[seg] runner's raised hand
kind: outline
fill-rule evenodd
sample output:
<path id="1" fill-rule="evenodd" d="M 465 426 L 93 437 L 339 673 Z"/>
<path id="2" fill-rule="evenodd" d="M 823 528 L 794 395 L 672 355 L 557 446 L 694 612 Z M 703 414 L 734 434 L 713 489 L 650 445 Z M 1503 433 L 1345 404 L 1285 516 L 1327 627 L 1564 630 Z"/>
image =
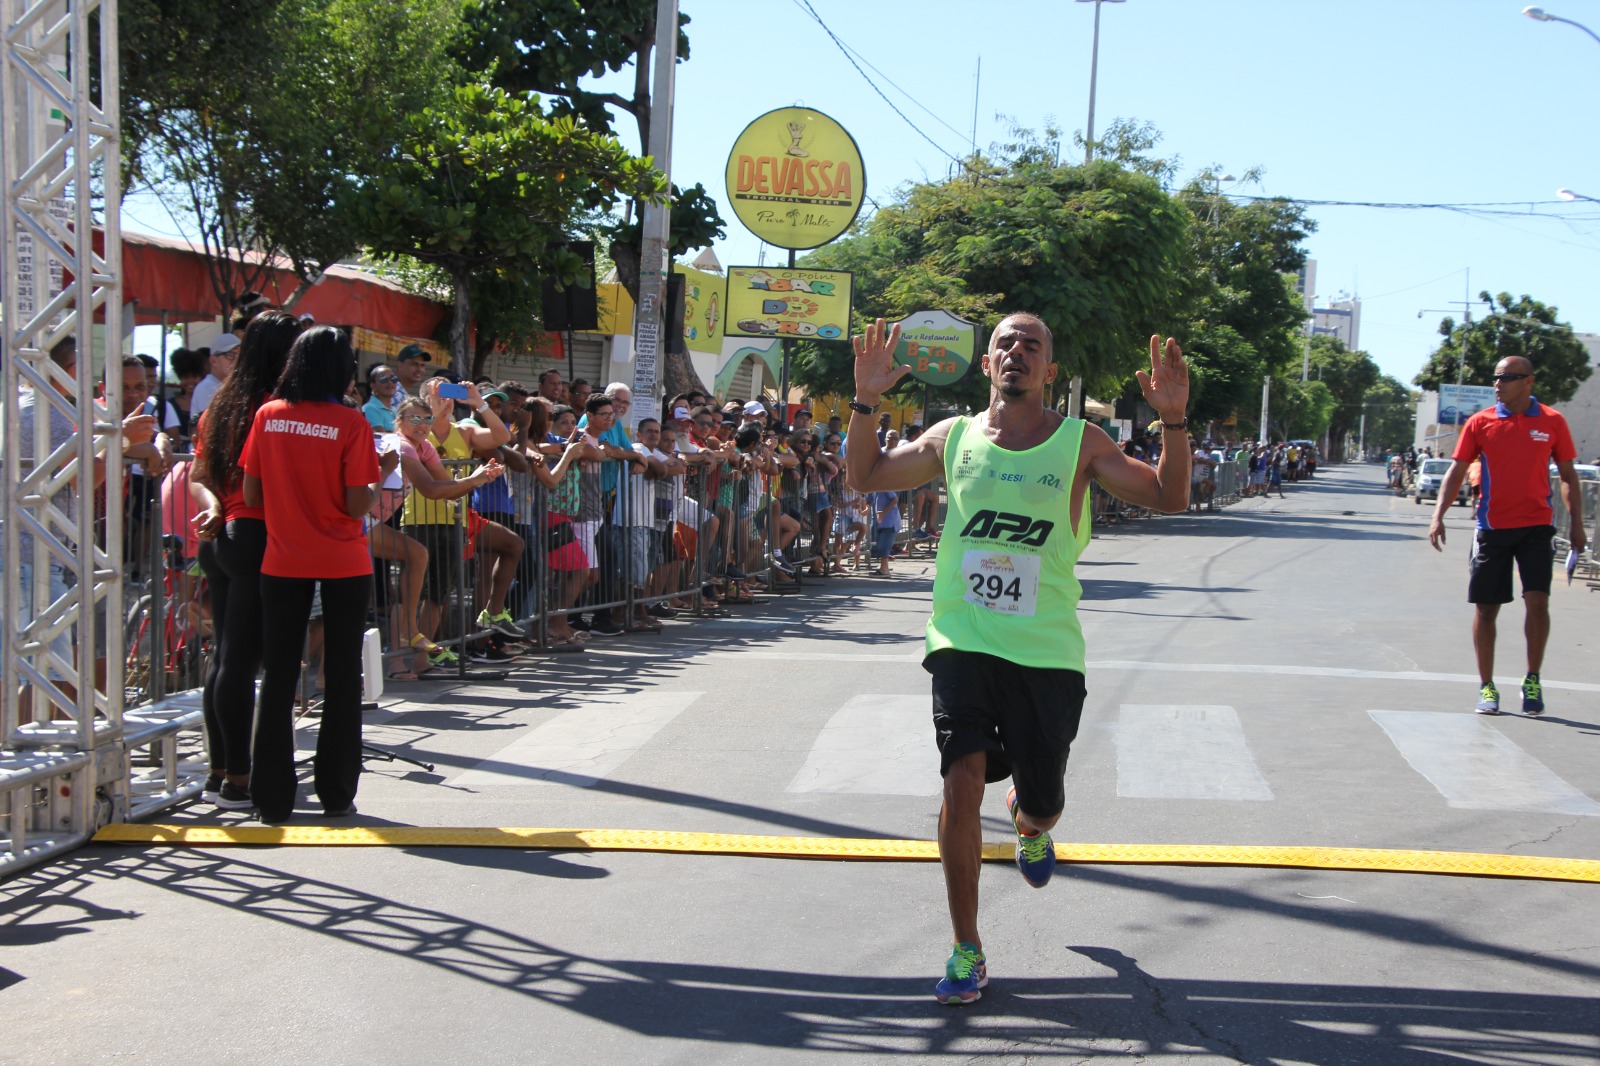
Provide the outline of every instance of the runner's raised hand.
<path id="1" fill-rule="evenodd" d="M 1149 338 L 1151 372 L 1136 371 L 1136 377 L 1146 402 L 1158 412 L 1163 422 L 1179 422 L 1186 416 L 1189 391 L 1188 365 L 1175 338 L 1167 338 L 1164 350 L 1158 333 Z"/>
<path id="2" fill-rule="evenodd" d="M 864 334 L 855 336 L 852 341 L 855 354 L 854 370 L 857 401 L 868 404 L 876 404 L 884 392 L 911 371 L 910 365 L 896 365 L 894 358 L 901 334 L 900 325 L 887 326 L 884 319 L 878 318 L 867 326 Z"/>

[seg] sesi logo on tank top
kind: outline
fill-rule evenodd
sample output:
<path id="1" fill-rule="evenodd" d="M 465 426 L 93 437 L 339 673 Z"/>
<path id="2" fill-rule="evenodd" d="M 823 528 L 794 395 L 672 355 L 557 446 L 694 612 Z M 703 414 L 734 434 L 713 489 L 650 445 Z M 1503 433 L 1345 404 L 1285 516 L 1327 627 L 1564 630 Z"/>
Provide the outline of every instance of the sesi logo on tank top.
<path id="1" fill-rule="evenodd" d="M 984 509 L 976 512 L 961 533 L 961 538 L 999 540 L 1003 538 L 1006 542 L 1036 547 L 1044 546 L 1056 523 L 1045 520 L 1037 520 L 1025 515 Z"/>

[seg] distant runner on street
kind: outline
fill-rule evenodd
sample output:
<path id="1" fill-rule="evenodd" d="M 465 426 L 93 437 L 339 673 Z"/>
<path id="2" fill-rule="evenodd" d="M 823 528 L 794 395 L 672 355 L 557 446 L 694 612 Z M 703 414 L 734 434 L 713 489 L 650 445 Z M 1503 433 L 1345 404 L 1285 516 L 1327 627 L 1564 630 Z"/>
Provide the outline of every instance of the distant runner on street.
<path id="1" fill-rule="evenodd" d="M 1570 520 L 1569 543 L 1580 555 L 1586 547 L 1580 483 L 1574 465 L 1576 450 L 1565 417 L 1533 397 L 1534 373 L 1530 360 L 1510 356 L 1497 364 L 1493 378 L 1497 404 L 1473 415 L 1462 428 L 1439 494 L 1429 531 L 1430 544 L 1441 552 L 1446 539 L 1444 519 L 1474 461 L 1480 461 L 1480 491 L 1474 510 L 1477 527 L 1470 557 L 1468 599 L 1475 607 L 1472 631 L 1480 682 L 1478 714 L 1500 714 L 1500 694 L 1492 678 L 1499 606 L 1512 601 L 1512 568 L 1514 563 L 1523 587 L 1527 672 L 1521 685 L 1521 711 L 1530 716 L 1544 713 L 1540 673 L 1550 626 L 1548 603 L 1554 559 L 1554 519 L 1548 470 L 1553 462 L 1561 479 Z"/>
<path id="2" fill-rule="evenodd" d="M 882 449 L 872 419 L 883 393 L 911 370 L 893 361 L 901 331 L 878 320 L 854 339 L 856 388 L 848 434 L 846 462 L 849 486 L 860 492 L 906 490 L 945 476 L 949 509 L 938 551 L 924 666 L 932 676 L 933 715 L 944 783 L 938 838 L 955 944 L 934 996 L 945 1004 L 973 1003 L 988 980 L 977 920 L 982 841 L 980 810 L 986 783 L 1012 778 L 1007 804 L 1017 833 L 1017 866 L 1033 888 L 1048 883 L 1056 861 L 1050 831 L 1064 810 L 1064 773 L 1084 703 L 1085 644 L 1076 609 L 1082 592 L 1073 568 L 1090 535 L 1089 480 L 1130 504 L 1167 513 L 1187 507 L 1191 457 L 1186 412 L 1189 387 L 1187 365 L 1175 340 L 1150 337 L 1150 372 L 1136 372 L 1145 399 L 1159 414 L 1164 446 L 1156 469 L 1125 455 L 1101 428 L 1047 408 L 1049 385 L 1057 376 L 1051 331 L 1038 316 L 1018 312 L 998 324 L 980 366 L 991 382 L 990 406 L 977 416 L 948 419 L 891 452 Z"/>

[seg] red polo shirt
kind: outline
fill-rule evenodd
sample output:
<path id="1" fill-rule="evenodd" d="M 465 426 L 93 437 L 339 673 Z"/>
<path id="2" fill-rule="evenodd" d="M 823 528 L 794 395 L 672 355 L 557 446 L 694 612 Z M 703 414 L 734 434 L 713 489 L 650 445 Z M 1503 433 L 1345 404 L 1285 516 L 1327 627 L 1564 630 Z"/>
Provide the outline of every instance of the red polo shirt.
<path id="1" fill-rule="evenodd" d="M 1553 521 L 1549 464 L 1576 459 L 1576 449 L 1565 419 L 1556 410 L 1533 399 L 1524 414 L 1513 414 L 1501 403 L 1473 415 L 1464 426 L 1451 458 L 1466 463 L 1481 458 L 1481 488 L 1477 511 L 1477 525 L 1485 530 L 1551 525 Z"/>
<path id="2" fill-rule="evenodd" d="M 381 479 L 371 425 L 359 411 L 331 402 L 291 404 L 275 399 L 258 409 L 240 461 L 245 471 L 262 482 L 268 542 L 261 573 L 278 577 L 332 579 L 371 574 L 372 564 L 362 520 L 345 511 L 345 487 L 377 483 Z"/>

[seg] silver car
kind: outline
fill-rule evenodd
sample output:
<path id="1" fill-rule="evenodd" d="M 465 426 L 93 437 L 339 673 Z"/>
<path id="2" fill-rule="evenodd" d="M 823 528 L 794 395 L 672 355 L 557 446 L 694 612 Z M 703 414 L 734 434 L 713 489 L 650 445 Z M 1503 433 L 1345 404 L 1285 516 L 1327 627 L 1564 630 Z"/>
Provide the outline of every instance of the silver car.
<path id="1" fill-rule="evenodd" d="M 1420 506 L 1424 500 L 1436 500 L 1451 463 L 1450 459 L 1424 459 L 1420 465 L 1415 479 L 1414 494 L 1415 502 Z M 1457 494 L 1456 504 L 1466 506 L 1471 498 L 1467 479 L 1463 478 Z"/>

